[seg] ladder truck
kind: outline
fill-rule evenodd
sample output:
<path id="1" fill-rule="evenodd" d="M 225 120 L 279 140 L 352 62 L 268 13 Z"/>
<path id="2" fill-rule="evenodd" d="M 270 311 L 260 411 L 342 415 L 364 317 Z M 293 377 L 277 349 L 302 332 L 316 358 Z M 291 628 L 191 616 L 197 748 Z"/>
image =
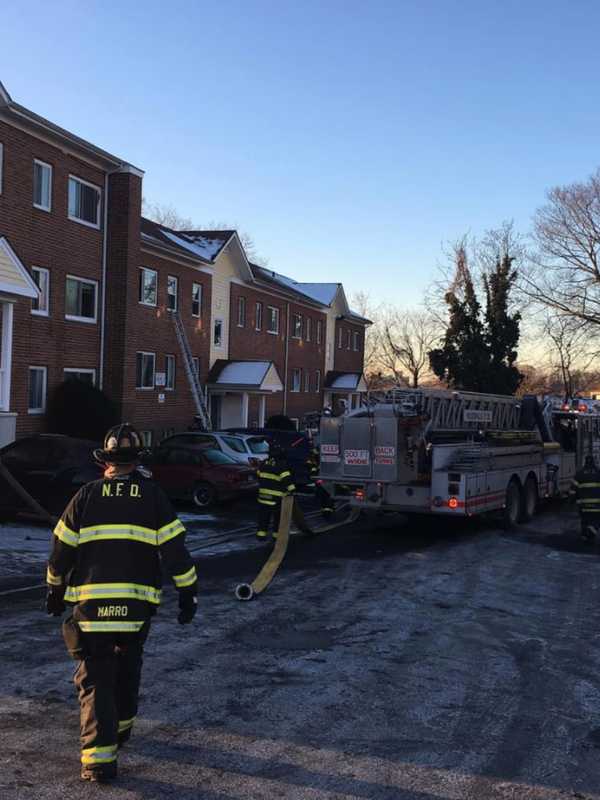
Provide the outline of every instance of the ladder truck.
<path id="1" fill-rule="evenodd" d="M 393 390 L 382 401 L 345 416 L 322 418 L 320 430 L 320 480 L 333 497 L 348 499 L 353 507 L 383 511 L 423 513 L 447 516 L 471 516 L 501 511 L 509 525 L 532 519 L 540 499 L 567 495 L 576 471 L 588 453 L 600 457 L 600 413 L 590 405 L 565 403 L 548 398 L 540 402 L 534 395 L 520 398 L 498 395 L 447 390 L 422 389 L 418 390 Z"/>

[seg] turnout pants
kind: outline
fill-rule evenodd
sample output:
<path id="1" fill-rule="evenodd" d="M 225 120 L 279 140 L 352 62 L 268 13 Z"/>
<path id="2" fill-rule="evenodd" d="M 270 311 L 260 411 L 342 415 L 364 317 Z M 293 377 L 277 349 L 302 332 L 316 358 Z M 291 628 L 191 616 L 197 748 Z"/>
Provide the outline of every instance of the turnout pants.
<path id="1" fill-rule="evenodd" d="M 272 526 L 273 531 L 278 531 L 280 517 L 281 503 L 277 501 L 275 505 L 267 505 L 259 502 L 258 515 L 258 533 L 268 534 Z"/>
<path id="2" fill-rule="evenodd" d="M 149 631 L 148 621 L 138 633 L 82 633 L 71 616 L 63 623 L 63 635 L 70 655 L 79 662 L 74 677 L 80 704 L 81 765 L 91 767 L 116 761 L 118 746 L 129 739 L 137 712 L 143 655 L 143 647 Z"/>

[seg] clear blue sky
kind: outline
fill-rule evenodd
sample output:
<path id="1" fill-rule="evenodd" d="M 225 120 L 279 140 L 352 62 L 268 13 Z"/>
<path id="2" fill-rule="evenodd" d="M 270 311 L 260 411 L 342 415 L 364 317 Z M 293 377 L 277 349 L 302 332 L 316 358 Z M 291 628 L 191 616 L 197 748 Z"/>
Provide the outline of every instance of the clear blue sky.
<path id="1" fill-rule="evenodd" d="M 304 280 L 342 280 L 350 291 L 365 289 L 377 300 L 416 303 L 441 259 L 441 244 L 469 231 L 475 235 L 512 217 L 524 231 L 549 186 L 587 177 L 600 163 L 600 4 L 594 0 L 475 0 L 345 1 L 311 0 L 247 1 L 96 2 L 34 0 L 3 4 L 0 77 L 15 100 L 146 170 L 144 193 L 149 200 L 173 205 L 196 221 L 227 220 L 249 232 L 272 267 Z"/>

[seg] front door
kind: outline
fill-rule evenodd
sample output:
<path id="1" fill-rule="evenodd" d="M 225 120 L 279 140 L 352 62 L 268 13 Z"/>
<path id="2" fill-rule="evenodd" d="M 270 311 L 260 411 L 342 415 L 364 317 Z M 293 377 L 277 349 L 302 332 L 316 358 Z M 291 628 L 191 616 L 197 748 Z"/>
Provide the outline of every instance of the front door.
<path id="1" fill-rule="evenodd" d="M 221 426 L 221 419 L 222 395 L 211 395 L 210 400 L 210 413 L 212 429 L 215 430 L 219 430 Z"/>

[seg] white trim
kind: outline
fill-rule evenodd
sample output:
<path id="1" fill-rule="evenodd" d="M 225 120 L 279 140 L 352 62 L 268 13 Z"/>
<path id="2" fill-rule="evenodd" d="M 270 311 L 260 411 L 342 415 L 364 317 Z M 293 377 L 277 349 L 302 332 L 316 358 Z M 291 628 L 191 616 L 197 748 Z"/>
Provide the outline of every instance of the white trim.
<path id="1" fill-rule="evenodd" d="M 315 373 L 315 391 L 316 393 L 320 393 L 321 389 L 321 370 L 316 368 Z"/>
<path id="2" fill-rule="evenodd" d="M 258 332 L 262 332 L 263 328 L 264 305 L 263 301 L 255 301 L 255 323 L 254 330 Z M 260 325 L 258 325 L 259 318 L 260 316 Z M 260 310 L 260 314 L 256 313 Z"/>
<path id="3" fill-rule="evenodd" d="M 175 354 L 165 354 L 165 382 L 164 391 L 174 391 L 176 387 L 176 376 L 177 362 Z M 173 380 L 173 386 L 168 386 L 169 369 L 168 368 L 169 359 L 173 359 L 173 372 L 172 376 Z"/>
<path id="4" fill-rule="evenodd" d="M 302 392 L 302 368 L 292 368 L 292 380 L 290 388 L 290 393 L 298 393 Z M 299 379 L 298 382 L 298 388 L 294 388 L 295 381 L 294 380 L 296 373 Z"/>
<path id="5" fill-rule="evenodd" d="M 166 310 L 169 312 L 174 313 L 178 311 L 178 294 L 179 284 L 178 277 L 173 275 L 167 274 L 167 299 Z M 169 280 L 175 280 L 175 293 L 173 296 L 169 291 Z M 174 308 L 169 308 L 169 300 L 170 296 L 175 298 L 175 303 Z"/>
<path id="6" fill-rule="evenodd" d="M 303 336 L 303 315 L 295 312 L 292 315 L 292 331 L 291 338 L 298 340 L 302 340 Z M 299 334 L 296 333 L 297 328 L 299 330 Z"/>
<path id="7" fill-rule="evenodd" d="M 28 402 L 28 414 L 33 415 L 37 415 L 44 414 L 46 410 L 47 400 L 47 374 L 48 370 L 47 366 L 28 365 L 28 374 L 29 378 L 28 383 L 28 396 L 27 394 Z M 42 371 L 43 376 L 42 391 L 42 398 L 43 405 L 40 407 L 29 407 L 29 403 L 31 387 L 31 382 L 30 375 L 33 370 Z"/>
<path id="8" fill-rule="evenodd" d="M 156 301 L 153 303 L 147 302 L 141 299 L 140 298 L 141 290 L 140 277 L 138 272 L 138 304 L 144 305 L 144 306 L 156 308 L 158 304 L 158 288 L 159 284 L 158 275 L 158 271 L 152 268 L 142 266 L 137 268 L 139 272 L 149 272 L 153 273 L 156 277 L 156 284 L 155 289 Z"/>
<path id="9" fill-rule="evenodd" d="M 0 411 L 6 412 L 10 412 L 12 357 L 13 319 L 13 301 L 0 300 L 0 304 L 2 307 L 2 321 L 0 349 Z"/>
<path id="10" fill-rule="evenodd" d="M 103 200 L 101 187 L 82 179 L 75 175 L 69 173 L 67 184 L 67 213 L 68 219 L 88 227 L 98 230 L 100 230 L 101 209 L 100 206 Z M 94 189 L 98 192 L 97 215 L 97 223 L 92 223 L 78 217 L 72 216 L 69 210 L 69 195 L 70 181 L 73 180 L 81 184 Z"/>
<path id="11" fill-rule="evenodd" d="M 192 284 L 192 298 L 191 302 L 192 306 L 191 316 L 194 318 L 201 319 L 202 313 L 203 289 L 203 284 L 198 282 L 193 281 Z M 200 290 L 198 304 L 198 314 L 193 313 L 194 297 L 194 287 L 198 287 Z"/>
<path id="12" fill-rule="evenodd" d="M 242 328 L 246 328 L 247 314 L 247 303 L 245 295 L 240 295 L 237 299 L 237 327 Z M 243 310 L 243 314 L 239 313 Z"/>
<path id="13" fill-rule="evenodd" d="M 34 196 L 33 207 L 48 213 L 52 210 L 53 175 L 53 165 L 34 157 L 33 162 L 34 166 L 33 173 L 33 192 Z M 49 205 L 47 206 L 35 203 L 35 164 L 49 169 L 50 174 L 49 181 Z"/>
<path id="14" fill-rule="evenodd" d="M 63 368 L 63 373 L 92 374 L 92 385 L 95 386 L 96 384 L 96 368 L 77 368 L 73 367 L 71 368 Z"/>
<path id="15" fill-rule="evenodd" d="M 93 279 L 85 278 L 70 274 L 65 275 L 65 319 L 69 321 L 83 322 L 89 324 L 97 324 L 98 296 L 98 281 Z M 94 318 L 75 315 L 70 315 L 66 313 L 66 281 L 69 279 L 76 280 L 83 283 L 92 284 L 95 286 L 94 300 Z"/>
<path id="16" fill-rule="evenodd" d="M 155 388 L 156 362 L 156 353 L 148 351 L 136 351 L 136 359 L 135 390 L 138 391 L 153 391 Z M 152 356 L 153 360 L 152 379 L 152 386 L 137 386 L 137 356 L 138 354 L 146 356 Z M 143 368 L 142 371 L 143 374 Z"/>
<path id="17" fill-rule="evenodd" d="M 220 350 L 224 348 L 224 321 L 222 317 L 215 317 L 213 321 L 212 330 L 212 348 Z M 216 323 L 220 323 L 221 329 L 220 342 L 217 344 L 215 340 Z"/>
<path id="18" fill-rule="evenodd" d="M 48 268 L 32 266 L 31 269 L 32 274 L 35 271 L 46 273 L 46 295 L 47 305 L 46 310 L 31 308 L 30 313 L 33 315 L 43 317 L 49 317 L 50 295 L 50 272 Z M 41 288 L 40 290 L 40 299 L 42 295 Z M 32 302 L 36 299 L 33 297 Z"/>
<path id="19" fill-rule="evenodd" d="M 266 333 L 273 335 L 279 335 L 280 329 L 280 308 L 276 306 L 267 305 L 267 312 L 272 310 L 276 312 L 276 322 L 277 320 L 276 330 L 272 330 L 267 326 L 269 326 L 268 313 L 267 316 L 267 322 Z"/>
<path id="20" fill-rule="evenodd" d="M 32 299 L 39 295 L 39 290 L 35 282 L 23 264 L 14 251 L 6 238 L 2 236 L 0 239 L 0 245 L 8 256 L 22 279 L 27 283 L 31 290 L 31 292 L 11 284 L 0 282 L 0 290 L 10 294 L 28 297 Z"/>

